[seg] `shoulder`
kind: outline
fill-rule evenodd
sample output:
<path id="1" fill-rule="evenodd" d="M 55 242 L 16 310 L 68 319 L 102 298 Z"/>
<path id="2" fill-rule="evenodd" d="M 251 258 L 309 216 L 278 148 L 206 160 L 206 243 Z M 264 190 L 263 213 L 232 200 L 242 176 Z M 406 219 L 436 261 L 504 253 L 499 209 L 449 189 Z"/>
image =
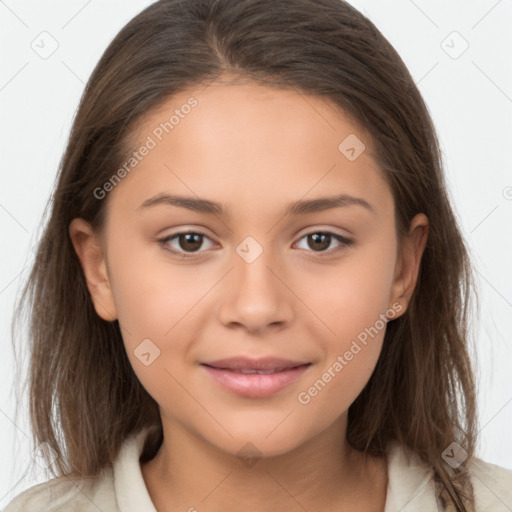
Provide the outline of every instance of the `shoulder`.
<path id="1" fill-rule="evenodd" d="M 476 504 L 476 509 L 483 512 L 488 511 L 496 512 L 503 511 L 509 512 L 512 507 L 512 470 L 487 462 L 477 457 L 473 457 L 468 467 L 470 478 L 473 486 Z"/>
<path id="2" fill-rule="evenodd" d="M 104 512 L 119 512 L 116 500 L 112 472 L 111 468 L 106 468 L 97 476 L 80 479 L 61 476 L 29 488 L 17 495 L 7 506 L 4 512 L 39 512 L 43 510 L 50 512 L 96 512 L 100 510 Z"/>
<path id="3" fill-rule="evenodd" d="M 437 510 L 433 468 L 423 462 L 416 453 L 401 445 L 396 441 L 392 441 L 388 446 L 388 486 L 385 512 L 392 512 L 410 510 Z M 512 512 L 512 470 L 487 462 L 478 457 L 474 456 L 469 460 L 465 461 L 469 477 L 472 484 L 475 500 L 475 511 L 480 512 Z"/>

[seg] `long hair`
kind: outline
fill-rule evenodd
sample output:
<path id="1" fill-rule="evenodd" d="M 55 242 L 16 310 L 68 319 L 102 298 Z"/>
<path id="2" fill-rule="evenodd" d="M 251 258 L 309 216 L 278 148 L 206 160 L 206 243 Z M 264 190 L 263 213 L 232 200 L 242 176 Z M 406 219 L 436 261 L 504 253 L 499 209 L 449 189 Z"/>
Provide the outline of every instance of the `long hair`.
<path id="1" fill-rule="evenodd" d="M 93 476 L 112 464 L 126 436 L 150 426 L 158 426 L 145 444 L 141 460 L 150 460 L 163 439 L 158 405 L 138 381 L 126 354 L 118 321 L 106 322 L 96 314 L 83 272 L 69 236 L 69 223 L 78 216 L 90 222 L 98 234 L 104 226 L 107 199 L 101 201 L 93 191 L 108 181 L 126 159 L 135 129 L 144 117 L 178 92 L 228 76 L 316 95 L 334 103 L 370 134 L 375 150 L 374 157 L 392 191 L 395 205 L 396 231 L 401 245 L 413 215 L 422 212 L 429 218 L 429 234 L 414 291 L 406 313 L 388 323 L 381 355 L 367 385 L 349 408 L 347 438 L 353 447 L 368 454 L 382 455 L 393 439 L 417 454 L 433 468 L 438 499 L 443 509 L 464 512 L 472 509 L 474 497 L 465 462 L 454 469 L 443 460 L 443 451 L 455 441 L 467 452 L 469 462 L 475 453 L 476 405 L 473 373 L 468 349 L 470 292 L 476 292 L 469 255 L 446 188 L 440 145 L 428 110 L 403 60 L 370 20 L 343 0 L 160 0 L 150 5 L 127 24 L 106 49 L 85 86 L 45 215 L 52 208 L 12 323 L 26 306 L 29 312 L 29 404 L 34 446 L 46 441 L 58 457 L 50 468 L 54 475 Z"/>

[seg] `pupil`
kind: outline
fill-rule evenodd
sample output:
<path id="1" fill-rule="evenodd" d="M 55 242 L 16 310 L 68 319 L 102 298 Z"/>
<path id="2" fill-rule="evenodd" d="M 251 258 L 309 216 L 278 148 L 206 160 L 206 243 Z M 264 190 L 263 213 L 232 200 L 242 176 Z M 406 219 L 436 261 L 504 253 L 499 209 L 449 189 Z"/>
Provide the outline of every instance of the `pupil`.
<path id="1" fill-rule="evenodd" d="M 197 233 L 187 233 L 180 236 L 180 244 L 182 248 L 187 249 L 186 245 L 189 244 L 188 250 L 189 249 L 193 251 L 198 250 L 201 246 L 201 241 L 196 241 L 194 244 L 194 242 L 190 240 L 195 237 L 202 237 L 202 235 Z M 181 243 L 184 237 L 186 243 L 184 248 L 182 244 Z M 189 247 L 191 243 L 192 247 Z"/>
<path id="2" fill-rule="evenodd" d="M 321 233 L 316 233 L 309 236 L 315 241 L 314 247 L 323 249 L 324 248 L 328 248 L 330 243 L 330 236 L 329 234 Z M 323 244 L 321 243 L 319 243 L 321 244 L 315 243 L 320 241 L 320 237 L 326 237 Z"/>

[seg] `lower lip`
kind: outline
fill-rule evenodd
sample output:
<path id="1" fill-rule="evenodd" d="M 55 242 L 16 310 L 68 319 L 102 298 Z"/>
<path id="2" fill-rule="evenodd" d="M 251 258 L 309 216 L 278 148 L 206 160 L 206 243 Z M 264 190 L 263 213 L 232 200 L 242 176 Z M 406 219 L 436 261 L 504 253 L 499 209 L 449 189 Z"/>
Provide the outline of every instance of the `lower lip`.
<path id="1" fill-rule="evenodd" d="M 218 369 L 205 365 L 201 365 L 215 380 L 228 390 L 241 396 L 253 398 L 263 398 L 268 397 L 287 387 L 301 377 L 311 364 L 309 364 L 270 374 L 244 374 L 224 369 Z"/>

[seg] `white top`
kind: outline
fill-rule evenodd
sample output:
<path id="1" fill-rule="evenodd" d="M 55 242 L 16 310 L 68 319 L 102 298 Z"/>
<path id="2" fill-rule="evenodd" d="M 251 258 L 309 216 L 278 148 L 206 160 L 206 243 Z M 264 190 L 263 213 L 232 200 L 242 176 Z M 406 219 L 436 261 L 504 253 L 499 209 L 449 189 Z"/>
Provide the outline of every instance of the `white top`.
<path id="1" fill-rule="evenodd" d="M 10 502 L 4 512 L 99 512 L 157 512 L 153 504 L 145 484 L 140 467 L 139 459 L 147 432 L 146 428 L 136 435 L 129 436 L 123 444 L 112 469 L 107 467 L 96 477 L 78 481 L 65 476 L 55 478 L 27 489 Z M 388 466 L 388 479 L 387 494 L 384 512 L 438 512 L 434 489 L 432 469 L 422 462 L 417 455 L 409 451 L 412 460 L 407 461 L 405 452 L 397 442 L 392 442 L 387 452 Z M 476 512 L 512 512 L 512 471 L 474 457 L 470 464 L 470 477 L 473 484 L 476 502 Z M 201 508 L 198 503 L 197 511 Z"/>

